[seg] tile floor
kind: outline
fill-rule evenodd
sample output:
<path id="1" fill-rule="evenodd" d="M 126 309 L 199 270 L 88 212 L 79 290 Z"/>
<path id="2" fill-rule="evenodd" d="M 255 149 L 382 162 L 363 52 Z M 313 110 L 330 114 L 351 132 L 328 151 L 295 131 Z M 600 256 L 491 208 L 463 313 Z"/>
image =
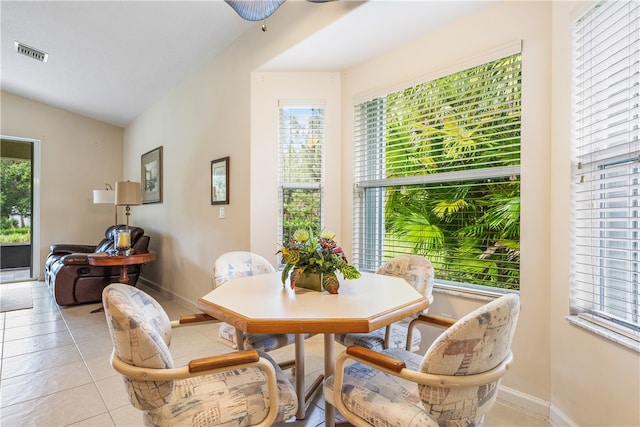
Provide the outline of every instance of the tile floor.
<path id="1" fill-rule="evenodd" d="M 101 304 L 90 304 L 64 308 L 58 307 L 43 282 L 15 282 L 0 286 L 32 287 L 33 308 L 0 313 L 0 330 L 2 334 L 0 377 L 0 425 L 4 427 L 29 426 L 141 426 L 141 413 L 129 404 L 119 375 L 109 366 L 111 343 L 103 313 L 90 313 Z M 181 365 L 193 358 L 227 352 L 227 348 L 217 342 L 215 324 L 175 329 L 172 342 L 172 350 L 176 364 Z M 486 417 L 485 426 L 514 427 L 550 427 L 547 421 L 498 403 Z M 322 335 L 305 341 L 307 385 L 322 371 Z M 320 391 L 308 408 L 306 420 L 281 423 L 287 426 L 324 426 L 323 400 Z M 149 291 L 163 306 L 171 319 L 192 311 Z M 277 360 L 290 359 L 294 350 L 289 347 L 270 353 Z M 335 352 L 342 350 L 338 344 Z"/>
<path id="2" fill-rule="evenodd" d="M 28 268 L 13 268 L 11 269 L 0 269 L 0 284 L 5 283 L 17 281 L 23 281 L 31 279 L 31 270 Z"/>

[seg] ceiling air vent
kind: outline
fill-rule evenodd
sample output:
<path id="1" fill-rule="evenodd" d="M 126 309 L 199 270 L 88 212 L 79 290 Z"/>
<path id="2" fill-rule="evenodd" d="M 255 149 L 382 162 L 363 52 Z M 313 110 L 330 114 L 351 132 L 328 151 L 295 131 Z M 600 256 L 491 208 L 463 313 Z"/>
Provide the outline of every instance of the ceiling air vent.
<path id="1" fill-rule="evenodd" d="M 17 52 L 21 54 L 29 57 L 38 61 L 46 63 L 48 59 L 48 53 L 43 52 L 31 47 L 17 41 L 15 41 L 15 47 Z"/>

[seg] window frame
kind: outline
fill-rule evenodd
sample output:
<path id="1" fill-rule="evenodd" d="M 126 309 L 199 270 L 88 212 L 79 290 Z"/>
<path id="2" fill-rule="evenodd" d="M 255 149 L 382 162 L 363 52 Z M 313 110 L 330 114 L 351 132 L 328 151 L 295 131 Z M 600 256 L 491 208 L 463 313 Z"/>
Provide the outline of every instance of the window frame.
<path id="1" fill-rule="evenodd" d="M 386 178 L 382 169 L 370 169 L 360 173 L 356 171 L 354 178 L 354 205 L 353 220 L 354 240 L 353 244 L 354 262 L 362 271 L 372 271 L 386 259 L 384 253 L 367 256 L 362 255 L 368 245 L 375 245 L 377 241 L 382 241 L 384 234 L 384 201 L 377 211 L 367 213 L 366 208 L 362 208 L 363 200 L 367 191 L 378 189 L 374 194 L 370 194 L 371 199 L 380 199 L 384 197 L 385 188 L 398 185 L 411 185 L 449 181 L 455 181 L 460 182 L 477 179 L 490 179 L 498 176 L 505 177 L 520 177 L 520 163 L 516 166 L 466 170 L 461 170 L 431 174 L 390 178 Z M 444 281 L 436 277 L 436 284 L 443 289 L 454 292 L 461 291 L 467 291 L 472 294 L 491 295 L 517 291 L 487 286 Z M 505 51 L 504 47 L 488 54 L 473 66 L 465 65 L 460 65 L 456 71 L 447 70 L 446 75 L 450 75 L 467 70 L 476 66 L 481 66 L 508 56 L 522 53 L 521 41 L 510 45 Z M 359 114 L 358 108 L 365 108 L 364 103 L 371 102 L 370 115 L 384 117 L 383 99 L 392 92 L 390 91 L 375 98 L 354 103 L 354 119 L 357 125 Z M 384 119 L 380 124 L 367 127 L 366 132 L 370 132 L 372 139 L 383 139 Z M 365 150 L 358 145 L 358 131 L 354 131 L 355 141 L 354 167 L 358 168 L 358 150 Z M 369 218 L 370 229 L 366 231 L 363 225 L 365 215 Z M 374 152 L 373 156 L 384 157 L 382 153 Z M 409 88 L 401 88 L 400 90 L 394 89 L 395 94 Z M 374 238 L 364 238 L 367 233 Z M 374 102 L 381 102 L 377 106 Z M 384 159 L 379 161 L 384 164 Z"/>
<path id="2" fill-rule="evenodd" d="M 624 19 L 629 17 L 629 36 L 640 31 L 637 21 L 633 28 L 634 17 L 640 17 L 640 5 L 633 6 L 633 2 L 614 2 L 600 1 L 588 8 L 574 23 L 572 30 L 573 41 L 572 79 L 572 153 L 575 163 L 572 168 L 571 183 L 571 230 L 572 238 L 571 269 L 571 291 L 569 321 L 640 352 L 640 331 L 638 291 L 638 224 L 640 213 L 638 189 L 638 172 L 640 168 L 640 151 L 638 143 L 638 91 L 633 89 L 640 83 L 640 73 L 638 47 L 640 38 L 630 39 L 626 56 L 616 60 L 616 66 L 629 60 L 629 76 L 614 80 L 607 77 L 617 69 L 608 62 L 594 59 L 600 53 L 607 58 L 626 49 L 613 41 L 616 33 L 625 30 Z M 612 292 L 627 293 L 630 300 L 622 298 L 623 303 L 629 306 L 633 318 L 634 274 L 635 278 L 635 321 L 619 318 L 619 307 L 607 306 L 607 301 L 613 298 Z M 628 205 L 615 205 L 612 193 L 621 189 L 627 191 Z M 615 289 L 614 281 L 628 284 L 630 290 Z M 628 264 L 626 268 L 621 265 L 611 267 L 611 260 Z M 598 68 L 606 70 L 607 76 L 599 79 Z M 629 139 L 621 143 L 613 139 L 623 139 L 628 132 Z M 627 217 L 619 216 L 625 209 L 629 212 Z M 627 279 L 613 278 L 627 273 Z M 621 258 L 624 252 L 630 254 L 628 259 Z M 622 124 L 623 131 L 614 129 Z M 615 88 L 620 83 L 624 89 Z M 617 230 L 617 237 L 610 234 Z M 611 227 L 616 220 L 616 229 Z M 627 94 L 631 97 L 619 99 Z M 627 184 L 620 185 L 627 178 Z M 608 258 L 615 251 L 615 257 Z M 637 45 L 634 53 L 632 45 Z M 626 133 L 624 127 L 628 122 Z"/>
<path id="3" fill-rule="evenodd" d="M 280 101 L 278 109 L 279 124 L 278 131 L 278 235 L 278 239 L 282 242 L 284 238 L 284 193 L 288 190 L 317 190 L 319 199 L 318 218 L 318 225 L 321 230 L 324 226 L 324 221 L 325 193 L 324 195 L 326 169 L 325 165 L 326 147 L 326 109 L 324 105 L 317 103 L 310 103 L 286 102 Z M 284 174 L 283 136 L 282 129 L 282 115 L 284 110 L 306 110 L 308 115 L 313 115 L 313 110 L 318 110 L 322 116 L 320 160 L 319 168 L 320 174 L 320 178 L 316 181 L 301 181 L 287 180 Z"/>

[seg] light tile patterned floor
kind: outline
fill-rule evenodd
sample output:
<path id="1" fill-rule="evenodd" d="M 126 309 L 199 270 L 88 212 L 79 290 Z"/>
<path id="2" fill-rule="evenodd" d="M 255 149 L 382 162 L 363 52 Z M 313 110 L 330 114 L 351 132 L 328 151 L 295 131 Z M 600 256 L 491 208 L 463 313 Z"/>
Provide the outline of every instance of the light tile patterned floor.
<path id="1" fill-rule="evenodd" d="M 57 306 L 43 282 L 19 282 L 0 285 L 14 287 L 28 286 L 32 288 L 33 308 L 0 313 L 0 329 L 2 336 L 0 375 L 0 425 L 4 427 L 27 426 L 31 427 L 50 426 L 142 426 L 140 412 L 129 404 L 119 375 L 109 365 L 111 343 L 103 313 L 90 313 L 101 304 L 91 304 L 62 308 Z M 216 329 L 212 324 L 176 329 L 173 336 L 172 351 L 177 365 L 185 364 L 190 359 L 230 351 L 216 340 Z M 484 426 L 535 427 L 549 427 L 548 422 L 498 403 L 486 418 Z M 306 380 L 309 385 L 322 371 L 323 337 L 319 335 L 306 341 Z M 320 391 L 308 408 L 306 420 L 281 423 L 287 426 L 324 426 L 324 403 Z M 171 319 L 192 311 L 167 299 L 149 292 L 160 301 Z M 293 353 L 292 346 L 270 353 L 278 361 L 290 359 Z M 336 352 L 342 349 L 337 345 Z"/>

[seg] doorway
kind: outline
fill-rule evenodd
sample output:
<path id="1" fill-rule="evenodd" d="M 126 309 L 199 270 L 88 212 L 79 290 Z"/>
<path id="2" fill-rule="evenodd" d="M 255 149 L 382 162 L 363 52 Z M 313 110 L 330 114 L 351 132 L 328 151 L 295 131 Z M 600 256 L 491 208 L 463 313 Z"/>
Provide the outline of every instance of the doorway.
<path id="1" fill-rule="evenodd" d="M 37 212 L 39 189 L 38 183 L 39 169 L 39 141 L 24 138 L 1 136 L 0 141 L 0 275 L 0 283 L 32 280 L 40 275 L 37 259 L 39 246 Z"/>

